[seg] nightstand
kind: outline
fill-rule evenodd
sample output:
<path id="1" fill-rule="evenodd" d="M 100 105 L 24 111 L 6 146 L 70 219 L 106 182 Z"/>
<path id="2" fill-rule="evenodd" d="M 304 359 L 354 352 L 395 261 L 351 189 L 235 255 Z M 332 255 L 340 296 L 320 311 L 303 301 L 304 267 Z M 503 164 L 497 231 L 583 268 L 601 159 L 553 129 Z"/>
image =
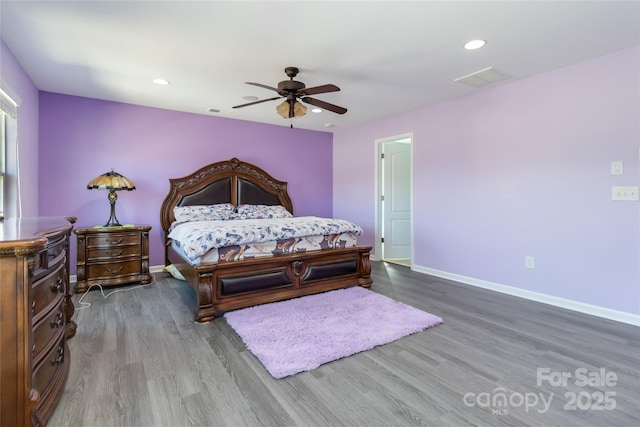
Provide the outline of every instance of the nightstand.
<path id="1" fill-rule="evenodd" d="M 91 284 L 97 283 L 103 286 L 109 286 L 133 283 L 147 284 L 151 282 L 152 278 L 149 272 L 149 230 L 153 227 L 145 225 L 141 226 L 99 227 L 85 228 L 79 228 L 72 230 L 77 236 L 77 279 L 74 288 L 76 293 L 85 293 Z"/>

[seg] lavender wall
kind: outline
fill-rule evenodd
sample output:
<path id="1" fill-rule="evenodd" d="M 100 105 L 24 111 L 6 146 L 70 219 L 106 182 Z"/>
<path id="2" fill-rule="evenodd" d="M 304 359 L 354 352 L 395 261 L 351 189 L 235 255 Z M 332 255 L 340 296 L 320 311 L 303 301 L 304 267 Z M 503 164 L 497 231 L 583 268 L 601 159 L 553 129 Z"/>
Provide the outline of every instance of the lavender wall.
<path id="1" fill-rule="evenodd" d="M 334 215 L 357 219 L 367 232 L 364 243 L 373 244 L 374 220 L 374 140 L 410 132 L 414 134 L 413 160 L 414 170 L 414 267 L 451 273 L 633 314 L 640 314 L 640 206 L 638 202 L 611 202 L 611 185 L 639 185 L 640 99 L 640 48 L 634 48 L 527 79 L 512 82 L 471 95 L 334 134 Z M 610 161 L 624 160 L 624 176 L 610 176 Z M 524 258 L 527 254 L 535 257 L 535 269 L 525 269 Z"/>
<path id="2" fill-rule="evenodd" d="M 4 42 L 0 39 L 0 76 L 3 89 L 12 95 L 20 98 L 18 113 L 19 159 L 22 212 L 23 216 L 38 216 L 38 126 L 39 120 L 38 97 L 38 90 Z M 9 155 L 14 155 L 13 151 Z"/>
<path id="3" fill-rule="evenodd" d="M 91 226 L 105 223 L 110 215 L 106 192 L 86 189 L 87 182 L 95 176 L 113 169 L 131 179 L 137 185 L 134 192 L 118 192 L 117 215 L 121 223 L 149 224 L 153 226 L 150 237 L 150 265 L 163 265 L 164 259 L 159 214 L 160 206 L 169 189 L 168 178 L 184 176 L 207 164 L 236 157 L 259 166 L 280 180 L 287 181 L 296 214 L 326 216 L 332 215 L 332 137 L 330 133 L 311 131 L 130 105 L 85 98 L 40 92 L 40 160 L 39 215 L 73 215 L 78 217 L 78 226 Z M 75 259 L 75 241 L 72 247 L 72 259 Z"/>

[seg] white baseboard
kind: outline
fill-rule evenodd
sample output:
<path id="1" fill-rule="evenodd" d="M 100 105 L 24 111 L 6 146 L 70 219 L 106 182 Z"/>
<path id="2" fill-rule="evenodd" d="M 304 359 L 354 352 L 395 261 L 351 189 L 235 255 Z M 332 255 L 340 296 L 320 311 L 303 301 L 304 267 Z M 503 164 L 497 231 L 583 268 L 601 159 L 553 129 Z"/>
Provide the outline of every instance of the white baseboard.
<path id="1" fill-rule="evenodd" d="M 150 266 L 149 270 L 151 274 L 152 273 L 158 273 L 163 272 L 165 266 L 163 265 L 157 265 L 155 266 Z"/>
<path id="2" fill-rule="evenodd" d="M 155 266 L 150 266 L 149 271 L 151 273 L 159 273 L 163 271 L 164 267 L 164 265 L 159 265 Z M 76 283 L 77 279 L 77 275 L 70 275 L 70 283 Z"/>
<path id="3" fill-rule="evenodd" d="M 434 276 L 498 292 L 567 309 L 624 323 L 636 326 L 640 326 L 640 315 L 615 310 L 550 295 L 513 287 L 470 277 L 447 272 L 421 266 L 413 265 L 412 270 L 417 272 Z"/>
<path id="4" fill-rule="evenodd" d="M 550 295 L 522 289 L 457 274 L 420 266 L 414 264 L 411 269 L 419 273 L 426 274 L 465 284 L 506 294 L 575 311 L 624 323 L 636 326 L 640 326 L 640 315 L 619 311 Z M 164 265 L 150 266 L 150 273 L 158 273 L 163 271 Z M 71 283 L 76 283 L 76 274 L 69 277 Z M 372 256 L 372 261 L 380 261 Z"/>

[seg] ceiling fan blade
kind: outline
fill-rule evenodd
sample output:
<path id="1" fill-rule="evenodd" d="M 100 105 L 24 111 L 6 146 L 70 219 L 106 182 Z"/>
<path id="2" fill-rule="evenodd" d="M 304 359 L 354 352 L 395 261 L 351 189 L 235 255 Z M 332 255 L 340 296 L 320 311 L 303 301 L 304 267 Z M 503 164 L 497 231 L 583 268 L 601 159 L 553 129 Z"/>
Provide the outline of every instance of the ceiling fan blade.
<path id="1" fill-rule="evenodd" d="M 275 97 L 267 99 L 260 100 L 244 104 L 234 106 L 231 108 L 240 108 L 257 104 L 269 101 L 276 100 L 282 98 L 279 96 L 277 97 Z"/>
<path id="2" fill-rule="evenodd" d="M 340 88 L 332 84 L 328 84 L 309 88 L 305 88 L 298 91 L 298 94 L 303 95 L 312 95 L 324 93 L 340 91 Z"/>
<path id="3" fill-rule="evenodd" d="M 274 91 L 279 92 L 279 89 L 266 85 L 258 83 L 250 82 L 244 82 L 247 84 L 256 86 L 260 87 Z"/>
<path id="4" fill-rule="evenodd" d="M 347 109 L 336 105 L 332 104 L 313 98 L 305 97 L 300 99 L 304 102 L 318 107 L 338 114 L 343 114 L 347 112 Z"/>

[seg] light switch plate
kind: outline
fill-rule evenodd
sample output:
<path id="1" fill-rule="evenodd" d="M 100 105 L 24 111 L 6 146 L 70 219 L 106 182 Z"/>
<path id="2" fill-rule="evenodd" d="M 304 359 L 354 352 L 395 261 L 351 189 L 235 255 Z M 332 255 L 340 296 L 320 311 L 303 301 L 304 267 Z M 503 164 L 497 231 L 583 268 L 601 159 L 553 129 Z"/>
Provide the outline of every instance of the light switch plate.
<path id="1" fill-rule="evenodd" d="M 639 201 L 639 186 L 612 186 L 612 192 L 611 199 L 617 201 Z"/>

